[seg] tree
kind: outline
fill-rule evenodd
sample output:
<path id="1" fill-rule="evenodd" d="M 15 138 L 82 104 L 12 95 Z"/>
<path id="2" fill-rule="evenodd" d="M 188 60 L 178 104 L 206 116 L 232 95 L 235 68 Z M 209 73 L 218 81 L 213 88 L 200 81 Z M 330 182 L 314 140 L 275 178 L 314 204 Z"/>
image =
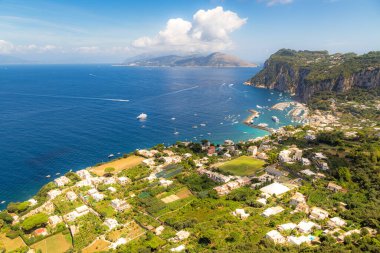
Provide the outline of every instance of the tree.
<path id="1" fill-rule="evenodd" d="M 35 228 L 47 223 L 48 219 L 48 218 L 47 214 L 42 213 L 38 213 L 25 219 L 21 224 L 21 226 L 24 230 L 28 231 Z"/>
<path id="2" fill-rule="evenodd" d="M 106 178 L 107 177 L 111 177 L 112 176 L 114 171 L 115 171 L 115 168 L 111 167 L 107 167 L 107 169 L 106 167 L 104 171 L 105 173 Z"/>

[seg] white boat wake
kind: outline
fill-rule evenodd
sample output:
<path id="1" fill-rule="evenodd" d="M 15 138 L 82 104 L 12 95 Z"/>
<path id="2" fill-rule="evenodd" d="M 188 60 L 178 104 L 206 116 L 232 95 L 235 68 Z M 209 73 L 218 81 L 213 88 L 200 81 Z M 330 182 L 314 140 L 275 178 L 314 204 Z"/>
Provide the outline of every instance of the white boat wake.
<path id="1" fill-rule="evenodd" d="M 92 100 L 108 101 L 119 102 L 128 102 L 131 101 L 127 99 L 113 98 L 107 98 L 91 97 L 73 96 L 51 95 L 33 94 L 25 93 L 5 93 L 8 94 L 25 96 L 42 97 L 53 98 L 72 99 Z M 4 92 L 3 94 L 5 94 Z"/>

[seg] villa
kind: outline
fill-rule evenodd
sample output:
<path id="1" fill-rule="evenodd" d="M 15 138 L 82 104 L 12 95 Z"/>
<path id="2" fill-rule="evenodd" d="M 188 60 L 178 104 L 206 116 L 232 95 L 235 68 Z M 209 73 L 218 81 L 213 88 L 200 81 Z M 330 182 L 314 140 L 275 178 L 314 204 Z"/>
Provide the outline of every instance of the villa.
<path id="1" fill-rule="evenodd" d="M 39 228 L 37 229 L 32 233 L 36 236 L 47 236 L 48 234 L 48 232 L 46 228 Z"/>
<path id="2" fill-rule="evenodd" d="M 62 220 L 59 216 L 55 215 L 54 216 L 50 216 L 48 220 L 49 224 L 53 227 L 54 227 L 58 224 L 62 222 Z"/>
<path id="3" fill-rule="evenodd" d="M 113 199 L 111 202 L 111 205 L 116 211 L 121 212 L 130 208 L 132 207 L 124 200 L 117 199 Z"/>
<path id="4" fill-rule="evenodd" d="M 306 198 L 302 193 L 296 192 L 291 198 L 289 204 L 292 205 L 296 206 L 301 203 L 306 203 Z"/>
<path id="5" fill-rule="evenodd" d="M 77 199 L 77 197 L 76 193 L 72 191 L 68 191 L 66 194 L 66 198 L 70 201 L 73 201 Z"/>
<path id="6" fill-rule="evenodd" d="M 287 231 L 295 229 L 297 226 L 296 224 L 292 223 L 284 223 L 286 224 L 282 224 L 278 226 L 278 230 L 281 231 Z"/>
<path id="7" fill-rule="evenodd" d="M 328 218 L 329 214 L 328 212 L 322 209 L 317 207 L 313 207 L 312 209 L 309 217 L 312 219 L 323 220 L 327 218 Z"/>
<path id="8" fill-rule="evenodd" d="M 266 235 L 266 238 L 272 241 L 273 243 L 278 244 L 284 244 L 286 241 L 285 237 L 280 234 L 277 230 L 271 230 L 273 231 L 269 231 Z"/>
<path id="9" fill-rule="evenodd" d="M 69 183 L 70 183 L 70 179 L 65 176 L 62 176 L 54 180 L 54 182 L 58 187 L 62 187 Z"/>
<path id="10" fill-rule="evenodd" d="M 342 187 L 338 185 L 333 182 L 329 182 L 327 186 L 327 190 L 328 189 L 334 192 L 342 192 L 344 191 L 343 187 Z"/>
<path id="11" fill-rule="evenodd" d="M 175 252 L 181 252 L 185 250 L 186 249 L 185 245 L 179 245 L 179 246 L 175 248 L 171 248 L 170 251 Z"/>
<path id="12" fill-rule="evenodd" d="M 275 206 L 277 207 L 272 207 L 265 210 L 264 211 L 262 214 L 264 217 L 270 217 L 270 216 L 278 214 L 284 211 L 284 210 L 285 209 L 280 206 Z"/>
<path id="13" fill-rule="evenodd" d="M 173 181 L 172 180 L 168 180 L 163 178 L 160 178 L 159 181 L 160 185 L 166 187 L 171 186 L 169 185 L 173 184 Z"/>
<path id="14" fill-rule="evenodd" d="M 278 196 L 282 195 L 287 192 L 291 190 L 286 186 L 282 184 L 276 182 L 274 183 L 273 183 L 260 189 L 261 192 L 266 193 L 272 196 L 274 196 L 272 195 Z"/>
<path id="15" fill-rule="evenodd" d="M 309 221 L 301 221 L 297 226 L 298 229 L 300 233 L 306 234 L 311 232 L 314 227 L 318 225 L 317 224 L 313 222 Z"/>
<path id="16" fill-rule="evenodd" d="M 300 245 L 304 243 L 308 243 L 307 244 L 311 243 L 311 238 L 313 237 L 303 236 L 296 237 L 294 236 L 291 236 L 287 237 L 287 239 L 289 243 L 290 244 L 299 246 Z"/>
<path id="17" fill-rule="evenodd" d="M 249 217 L 251 215 L 248 213 L 246 213 L 244 209 L 237 209 L 233 212 L 232 213 L 233 215 L 237 217 L 240 217 L 241 219 L 245 219 Z"/>
<path id="18" fill-rule="evenodd" d="M 119 246 L 127 243 L 127 240 L 124 238 L 119 238 L 118 240 L 110 245 L 109 248 L 114 249 L 115 249 Z"/>
<path id="19" fill-rule="evenodd" d="M 110 218 L 107 218 L 104 223 L 107 227 L 111 230 L 117 227 L 118 226 L 118 222 L 114 219 Z"/>
<path id="20" fill-rule="evenodd" d="M 334 217 L 330 219 L 327 223 L 330 228 L 341 227 L 345 226 L 347 223 L 347 222 L 339 217 Z"/>
<path id="21" fill-rule="evenodd" d="M 50 190 L 47 194 L 47 195 L 51 200 L 54 199 L 62 193 L 61 191 L 57 189 L 52 189 L 54 190 Z"/>
<path id="22" fill-rule="evenodd" d="M 82 169 L 84 170 L 80 170 L 75 173 L 82 179 L 82 180 L 91 178 L 92 177 L 88 170 Z"/>
<path id="23" fill-rule="evenodd" d="M 37 205 L 38 202 L 36 202 L 38 201 L 33 198 L 29 199 L 28 201 L 30 205 L 30 206 L 34 206 Z"/>

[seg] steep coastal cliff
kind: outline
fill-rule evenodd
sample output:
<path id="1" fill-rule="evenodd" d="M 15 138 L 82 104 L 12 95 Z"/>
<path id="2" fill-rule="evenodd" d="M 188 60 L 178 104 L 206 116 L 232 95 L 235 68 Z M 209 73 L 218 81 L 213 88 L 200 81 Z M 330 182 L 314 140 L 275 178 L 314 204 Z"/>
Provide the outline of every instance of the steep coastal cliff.
<path id="1" fill-rule="evenodd" d="M 353 53 L 345 54 L 337 54 L 329 55 L 327 51 L 297 51 L 286 49 L 281 49 L 270 57 L 265 63 L 264 68 L 255 76 L 248 81 L 247 84 L 257 87 L 273 89 L 291 93 L 303 101 L 307 101 L 311 97 L 317 92 L 322 91 L 333 91 L 340 92 L 349 90 L 354 87 L 365 88 L 372 88 L 380 86 L 380 52 L 372 52 L 359 56 Z"/>

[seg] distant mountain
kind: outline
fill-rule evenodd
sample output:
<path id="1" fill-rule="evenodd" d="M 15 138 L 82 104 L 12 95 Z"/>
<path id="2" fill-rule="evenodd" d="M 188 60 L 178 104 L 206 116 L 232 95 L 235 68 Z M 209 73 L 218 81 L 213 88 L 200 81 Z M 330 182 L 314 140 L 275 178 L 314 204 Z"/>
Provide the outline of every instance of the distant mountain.
<path id="1" fill-rule="evenodd" d="M 176 66 L 185 67 L 257 67 L 257 65 L 240 59 L 238 57 L 218 52 L 216 52 L 206 56 L 198 55 L 178 56 L 180 55 L 169 55 L 157 57 L 149 58 L 144 58 L 133 60 L 126 60 L 122 65 L 133 66 L 139 66 L 162 67 L 178 67 Z"/>
<path id="2" fill-rule="evenodd" d="M 6 55 L 0 55 L 0 65 L 15 64 L 24 64 L 31 63 L 28 61 L 17 57 Z"/>

